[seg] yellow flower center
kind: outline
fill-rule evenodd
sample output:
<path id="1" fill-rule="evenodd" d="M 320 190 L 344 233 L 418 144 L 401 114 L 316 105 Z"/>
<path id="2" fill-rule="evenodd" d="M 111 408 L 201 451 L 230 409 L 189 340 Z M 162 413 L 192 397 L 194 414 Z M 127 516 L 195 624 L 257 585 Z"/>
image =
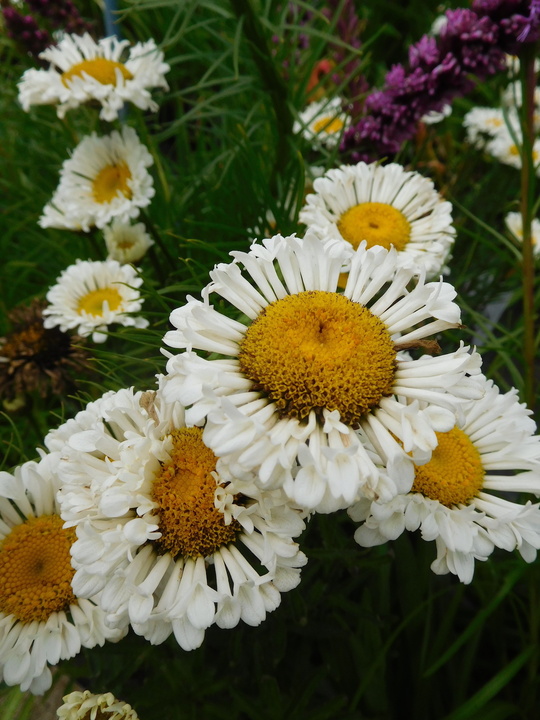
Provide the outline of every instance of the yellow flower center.
<path id="1" fill-rule="evenodd" d="M 313 409 L 319 416 L 324 409 L 339 411 L 342 422 L 356 427 L 361 417 L 378 404 L 382 397 L 391 394 L 395 371 L 395 352 L 392 341 L 384 323 L 364 306 L 336 293 L 320 291 L 306 291 L 280 299 L 266 307 L 247 330 L 240 348 L 239 359 L 242 372 L 275 403 L 278 411 L 283 416 L 304 419 Z"/>
<path id="2" fill-rule="evenodd" d="M 343 214 L 337 224 L 338 229 L 342 236 L 346 240 L 356 249 L 363 240 L 367 241 L 368 247 L 379 245 L 389 249 L 392 245 L 399 251 L 403 250 L 410 239 L 410 224 L 401 212 L 389 204 L 374 202 L 365 202 L 352 207 Z"/>
<path id="3" fill-rule="evenodd" d="M 509 154 L 513 156 L 519 156 L 520 154 L 518 147 L 514 144 L 510 146 L 509 150 Z"/>
<path id="4" fill-rule="evenodd" d="M 104 58 L 96 58 L 83 61 L 74 65 L 68 70 L 61 74 L 61 79 L 63 84 L 67 87 L 70 80 L 74 77 L 83 77 L 83 73 L 85 73 L 104 85 L 111 85 L 116 86 L 117 82 L 116 71 L 118 69 L 125 80 L 133 79 L 133 75 L 123 64 Z"/>
<path id="5" fill-rule="evenodd" d="M 163 536 L 155 542 L 162 552 L 169 552 L 175 557 L 179 555 L 186 557 L 206 557 L 214 553 L 219 547 L 235 541 L 241 527 L 235 519 L 227 526 L 223 515 L 215 506 L 214 501 L 216 486 L 216 480 L 214 475 L 217 459 L 213 452 L 203 443 L 201 428 L 183 428 L 172 432 L 173 445 L 170 462 L 164 465 L 154 479 L 152 495 L 154 500 L 158 505 L 159 529 Z"/>
<path id="6" fill-rule="evenodd" d="M 92 193 L 94 200 L 98 203 L 108 203 L 121 194 L 129 199 L 132 195 L 128 182 L 132 176 L 129 168 L 125 162 L 118 162 L 117 164 L 105 166 L 96 176 L 93 180 L 92 185 Z"/>
<path id="7" fill-rule="evenodd" d="M 448 507 L 460 504 L 466 504 L 474 498 L 483 486 L 484 470 L 479 452 L 465 433 L 455 426 L 451 431 L 444 433 L 437 433 L 438 445 L 434 451 L 431 460 L 426 464 L 415 468 L 415 480 L 411 492 L 417 492 Z"/>
<path id="8" fill-rule="evenodd" d="M 8 615 L 14 615 L 20 622 L 46 621 L 53 613 L 68 609 L 69 605 L 77 601 L 70 586 L 74 572 L 70 560 L 70 547 L 76 539 L 75 530 L 71 528 L 63 528 L 63 522 L 58 515 L 32 518 L 21 524 L 15 526 L 0 544 L 0 611 Z"/>
<path id="9" fill-rule="evenodd" d="M 316 133 L 324 132 L 328 134 L 333 134 L 339 132 L 343 129 L 344 123 L 340 118 L 327 116 L 319 119 L 313 123 L 313 132 Z"/>
<path id="10" fill-rule="evenodd" d="M 115 311 L 122 305 L 122 297 L 118 289 L 111 287 L 97 289 L 89 292 L 79 299 L 77 308 L 77 312 L 81 314 L 85 312 L 90 315 L 97 317 L 103 316 L 104 312 L 104 305 L 106 301 L 110 311 Z"/>

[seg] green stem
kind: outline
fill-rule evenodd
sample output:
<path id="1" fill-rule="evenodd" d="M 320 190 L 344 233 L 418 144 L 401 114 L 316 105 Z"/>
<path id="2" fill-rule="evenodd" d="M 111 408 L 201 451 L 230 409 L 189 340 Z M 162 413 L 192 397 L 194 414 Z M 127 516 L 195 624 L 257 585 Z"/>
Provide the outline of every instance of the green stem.
<path id="1" fill-rule="evenodd" d="M 290 152 L 289 136 L 292 130 L 293 121 L 292 114 L 287 103 L 288 93 L 286 84 L 277 69 L 269 49 L 265 33 L 259 18 L 252 5 L 251 0 L 230 0 L 232 8 L 239 20 L 243 19 L 245 36 L 249 42 L 252 55 L 272 103 L 276 121 L 277 137 L 276 155 L 272 179 L 272 186 L 276 184 L 277 175 L 281 174 L 287 166 Z"/>
<path id="2" fill-rule="evenodd" d="M 154 240 L 156 245 L 162 253 L 169 267 L 172 268 L 176 267 L 177 262 L 170 253 L 157 229 L 146 212 L 144 210 L 141 214 L 148 231 Z"/>
<path id="3" fill-rule="evenodd" d="M 522 92 L 522 135 L 521 208 L 523 231 L 522 270 L 524 332 L 523 351 L 525 368 L 524 387 L 524 399 L 530 409 L 535 410 L 536 391 L 535 374 L 535 347 L 534 264 L 532 233 L 532 217 L 535 194 L 535 170 L 533 154 L 534 136 L 534 95 L 536 84 L 534 65 L 535 57 L 535 45 L 525 45 L 520 57 Z"/>

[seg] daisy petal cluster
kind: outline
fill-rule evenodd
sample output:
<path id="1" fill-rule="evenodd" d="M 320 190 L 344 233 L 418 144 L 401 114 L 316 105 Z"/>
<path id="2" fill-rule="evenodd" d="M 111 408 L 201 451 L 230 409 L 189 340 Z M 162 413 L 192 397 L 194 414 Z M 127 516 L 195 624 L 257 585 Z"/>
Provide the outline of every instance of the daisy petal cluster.
<path id="1" fill-rule="evenodd" d="M 159 387 L 156 392 L 125 390 L 107 394 L 45 439 L 50 450 L 62 446 L 59 473 L 62 483 L 59 498 L 66 527 L 77 527 L 77 539 L 72 548 L 75 590 L 84 596 L 98 594 L 109 621 L 122 627 L 126 621 L 152 644 L 160 644 L 172 633 L 185 651 L 200 646 L 207 628 L 214 623 L 223 628 L 235 627 L 240 620 L 255 626 L 280 604 L 280 594 L 296 586 L 306 559 L 293 539 L 305 526 L 298 512 L 286 505 L 282 492 L 267 493 L 263 498 L 256 488 L 253 476 L 244 475 L 241 488 L 223 458 L 216 456 L 205 443 L 203 427 L 186 425 L 182 405 L 166 402 Z"/>
<path id="2" fill-rule="evenodd" d="M 156 87 L 168 89 L 164 76 L 170 68 L 152 40 L 130 47 L 128 40 L 120 40 L 114 36 L 101 39 L 96 43 L 89 34 L 82 35 L 64 34 L 58 45 L 49 47 L 39 54 L 40 59 L 50 64 L 48 69 L 28 69 L 19 83 L 19 100 L 24 110 L 28 111 L 32 105 L 56 105 L 58 117 L 63 118 L 67 111 L 90 101 L 96 101 L 101 105 L 100 118 L 106 121 L 115 121 L 124 103 L 128 101 L 143 110 L 157 110 L 158 106 L 152 99 L 149 90 Z M 128 47 L 130 52 L 124 61 L 124 56 Z"/>
<path id="3" fill-rule="evenodd" d="M 115 260 L 122 263 L 134 263 L 142 259 L 154 242 L 147 232 L 143 223 L 129 224 L 115 218 L 111 224 L 103 229 L 104 238 L 108 252 L 108 259 Z"/>
<path id="4" fill-rule="evenodd" d="M 92 340 L 97 343 L 106 341 L 106 330 L 112 323 L 141 328 L 147 327 L 148 321 L 141 317 L 129 314 L 140 312 L 143 302 L 138 289 L 143 281 L 134 268 L 128 265 L 122 265 L 115 260 L 99 261 L 78 261 L 64 270 L 47 294 L 48 305 L 43 311 L 45 328 L 59 327 L 63 331 L 75 329 L 83 338 L 92 335 Z"/>
<path id="5" fill-rule="evenodd" d="M 129 704 L 123 702 L 116 699 L 112 693 L 94 694 L 87 690 L 83 691 L 75 691 L 63 697 L 63 705 L 57 709 L 57 716 L 58 720 L 85 720 L 101 718 L 108 720 L 138 720 L 138 715 Z"/>
<path id="6" fill-rule="evenodd" d="M 496 547 L 509 551 L 517 549 L 527 562 L 533 561 L 540 546 L 540 508 L 538 503 L 516 503 L 516 493 L 531 493 L 540 497 L 540 437 L 534 435 L 536 426 L 525 406 L 520 404 L 515 390 L 503 394 L 491 381 L 479 376 L 469 381 L 483 388 L 483 397 L 467 405 L 451 430 L 438 434 L 438 445 L 428 463 L 416 466 L 414 483 L 409 493 L 400 495 L 388 502 L 361 500 L 348 511 L 352 519 L 363 523 L 355 532 L 355 540 L 363 547 L 377 545 L 397 538 L 405 531 L 420 530 L 423 540 L 436 542 L 437 556 L 431 566 L 436 574 L 454 573 L 464 584 L 472 581 L 475 560 L 485 561 Z"/>
<path id="7" fill-rule="evenodd" d="M 70 551 L 75 539 L 75 532 L 64 527 L 56 499 L 59 483 L 57 473 L 58 454 L 53 453 L 36 462 L 28 462 L 17 468 L 13 474 L 0 472 L 0 629 L 0 677 L 7 685 L 20 685 L 21 689 L 42 695 L 52 684 L 50 666 L 77 655 L 82 647 L 89 648 L 119 639 L 125 631 L 121 628 L 110 629 L 95 597 L 82 598 L 73 589 L 71 583 L 74 571 L 70 562 Z"/>
<path id="8" fill-rule="evenodd" d="M 125 222 L 138 216 L 141 208 L 147 207 L 155 193 L 152 177 L 147 170 L 153 163 L 153 159 L 145 146 L 141 144 L 135 131 L 125 125 L 121 132 L 115 131 L 108 135 L 100 137 L 93 133 L 83 139 L 75 149 L 71 157 L 63 163 L 59 184 L 50 202 L 45 207 L 38 224 L 44 228 L 51 227 L 56 228 L 89 231 L 92 226 L 102 228 L 115 218 Z"/>
<path id="9" fill-rule="evenodd" d="M 339 239 L 346 248 L 356 249 L 363 240 L 369 246 L 394 247 L 398 252 L 398 265 L 410 267 L 418 272 L 425 271 L 428 277 L 435 277 L 440 274 L 449 256 L 455 237 L 455 230 L 452 224 L 452 205 L 441 198 L 435 189 L 432 181 L 413 171 L 405 171 L 402 166 L 394 163 L 383 166 L 361 163 L 349 166 L 345 165 L 328 171 L 325 176 L 314 181 L 314 192 L 306 197 L 306 203 L 298 218 L 321 238 Z"/>
<path id="10" fill-rule="evenodd" d="M 312 143 L 315 148 L 323 146 L 330 148 L 337 146 L 344 131 L 350 125 L 350 117 L 342 111 L 342 102 L 340 98 L 335 98 L 331 100 L 325 99 L 312 102 L 299 114 L 299 118 L 293 126 L 293 133 L 301 133 L 306 140 Z"/>
<path id="11" fill-rule="evenodd" d="M 505 223 L 507 228 L 515 239 L 521 244 L 523 240 L 523 222 L 521 213 L 515 212 L 510 212 L 505 217 Z M 536 217 L 532 222 L 531 232 L 532 234 L 533 252 L 535 256 L 540 256 L 540 221 Z"/>
<path id="12" fill-rule="evenodd" d="M 410 488 L 414 478 L 414 458 L 428 459 L 437 442 L 435 432 L 448 430 L 454 424 L 454 411 L 472 388 L 463 382 L 466 373 L 479 373 L 479 357 L 465 348 L 437 357 L 408 358 L 400 350 L 429 346 L 431 335 L 459 324 L 460 311 L 453 301 L 455 289 L 443 282 L 426 283 L 423 274 L 410 289 L 414 271 L 399 266 L 397 251 L 361 245 L 352 256 L 339 241 L 324 242 L 308 233 L 304 239 L 277 236 L 253 245 L 249 252 L 233 252 L 234 263 L 218 265 L 210 274 L 212 281 L 204 290 L 202 302 L 190 297 L 186 305 L 170 313 L 174 329 L 165 335 L 165 344 L 186 351 L 168 359 L 164 396 L 187 406 L 186 418 L 190 424 L 206 421 L 205 441 L 218 455 L 231 454 L 235 472 L 255 471 L 261 488 L 283 488 L 291 500 L 306 509 L 327 513 L 349 506 L 360 493 L 387 499 Z M 232 319 L 211 305 L 212 297 L 245 316 L 244 323 Z M 351 263 L 345 292 L 338 291 L 340 272 L 346 262 Z M 371 453 L 365 440 L 374 438 L 376 454 Z"/>

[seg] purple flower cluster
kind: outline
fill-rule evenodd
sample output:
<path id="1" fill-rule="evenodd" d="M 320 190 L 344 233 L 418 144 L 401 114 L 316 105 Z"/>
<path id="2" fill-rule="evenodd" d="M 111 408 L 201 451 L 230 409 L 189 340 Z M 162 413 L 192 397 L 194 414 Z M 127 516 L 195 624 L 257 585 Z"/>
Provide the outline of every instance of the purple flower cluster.
<path id="1" fill-rule="evenodd" d="M 2 8 L 2 13 L 8 36 L 14 40 L 29 53 L 36 56 L 49 45 L 53 42 L 49 33 L 45 30 L 40 29 L 35 19 L 30 15 L 23 15 L 12 7 Z"/>
<path id="2" fill-rule="evenodd" d="M 414 136 L 420 119 L 430 111 L 439 111 L 454 99 L 471 91 L 475 83 L 471 77 L 481 80 L 505 68 L 504 53 L 518 50 L 523 41 L 529 42 L 538 39 L 540 16 L 537 0 L 475 0 L 471 8 L 446 11 L 446 23 L 442 28 L 438 37 L 425 36 L 409 49 L 409 63 L 407 68 L 396 64 L 387 74 L 384 89 L 373 92 L 366 98 L 363 117 L 344 134 L 341 151 L 348 154 L 352 162 L 367 161 L 396 154 L 404 143 Z"/>
<path id="3" fill-rule="evenodd" d="M 2 12 L 8 35 L 23 48 L 32 55 L 36 56 L 54 42 L 51 35 L 54 30 L 60 30 L 70 33 L 81 34 L 92 30 L 92 26 L 82 18 L 77 9 L 71 0 L 25 0 L 32 14 L 23 15 L 14 8 L 10 6 L 3 8 Z M 45 27 L 41 27 L 41 22 L 45 22 Z M 39 24 L 36 18 L 40 18 Z"/>

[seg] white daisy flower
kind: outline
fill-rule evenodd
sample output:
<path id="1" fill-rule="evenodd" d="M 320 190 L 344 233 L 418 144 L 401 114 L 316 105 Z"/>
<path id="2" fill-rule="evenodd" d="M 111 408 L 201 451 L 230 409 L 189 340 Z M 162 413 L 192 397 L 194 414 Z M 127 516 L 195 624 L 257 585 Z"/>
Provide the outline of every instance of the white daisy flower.
<path id="1" fill-rule="evenodd" d="M 475 560 L 486 560 L 496 546 L 509 551 L 517 548 L 527 562 L 534 560 L 540 544 L 540 507 L 536 504 L 515 502 L 515 494 L 523 492 L 540 496 L 540 438 L 534 435 L 536 426 L 524 404 L 520 405 L 515 389 L 503 395 L 492 382 L 480 377 L 469 381 L 484 388 L 484 397 L 468 404 L 452 430 L 438 434 L 438 444 L 429 463 L 416 467 L 413 487 L 408 494 L 398 496 L 387 503 L 362 500 L 348 511 L 352 519 L 365 522 L 356 530 L 355 539 L 361 546 L 373 546 L 395 539 L 406 530 L 413 531 L 420 529 L 423 539 L 436 541 L 437 557 L 431 567 L 437 574 L 454 573 L 466 584 L 472 580 Z M 499 493 L 509 493 L 511 499 L 502 498 Z"/>
<path id="2" fill-rule="evenodd" d="M 82 599 L 73 589 L 71 583 L 74 572 L 70 562 L 70 550 L 75 539 L 75 531 L 63 526 L 55 496 L 59 486 L 56 470 L 58 455 L 52 454 L 44 457 L 38 462 L 28 462 L 17 468 L 14 473 L 0 472 L 0 679 L 9 685 L 20 685 L 21 690 L 41 694 L 51 686 L 52 677 L 49 666 L 77 655 L 82 647 L 90 648 L 110 640 L 119 640 L 124 631 L 120 629 L 112 630 L 106 626 L 103 613 L 96 604 L 96 598 Z"/>
<path id="3" fill-rule="evenodd" d="M 112 693 L 98 694 L 94 694 L 87 690 L 83 691 L 75 691 L 63 697 L 63 705 L 57 709 L 57 718 L 60 720 L 90 720 L 100 718 L 104 720 L 138 720 L 138 715 L 129 704 L 123 702 L 116 699 Z"/>
<path id="4" fill-rule="evenodd" d="M 148 250 L 154 243 L 153 239 L 149 236 L 143 223 L 132 224 L 126 223 L 115 217 L 111 225 L 104 227 L 103 232 L 108 253 L 108 259 L 115 260 L 123 264 L 130 263 L 134 263 L 142 259 Z"/>
<path id="5" fill-rule="evenodd" d="M 157 49 L 154 40 L 136 44 L 129 48 L 128 57 L 123 60 L 130 41 L 118 39 L 114 36 L 101 39 L 96 43 L 89 34 L 80 35 L 64 34 L 57 46 L 48 47 L 38 56 L 51 64 L 48 69 L 28 69 L 19 82 L 19 100 L 24 110 L 28 111 L 32 105 L 57 105 L 57 116 L 63 118 L 67 111 L 89 101 L 96 101 L 101 104 L 100 118 L 106 121 L 115 121 L 124 103 L 129 101 L 142 110 L 156 111 L 159 107 L 151 98 L 149 90 L 156 87 L 169 89 L 164 77 L 171 67 L 164 62 L 163 53 Z"/>
<path id="6" fill-rule="evenodd" d="M 165 402 L 160 391 L 143 393 L 125 389 L 102 397 L 94 406 L 45 440 L 55 447 L 64 439 L 59 474 L 63 481 L 59 497 L 66 526 L 77 526 L 77 541 L 73 544 L 74 588 L 83 595 L 100 593 L 100 601 L 111 622 L 122 623 L 126 617 L 136 632 L 155 644 L 163 642 L 172 632 L 186 651 L 200 646 L 206 629 L 214 623 L 223 628 L 235 627 L 240 620 L 255 626 L 280 604 L 280 593 L 296 587 L 306 558 L 292 539 L 303 530 L 304 524 L 298 512 L 287 506 L 280 491 L 262 494 L 253 487 L 253 477 L 244 475 L 242 489 L 238 489 L 223 458 L 219 458 L 204 444 L 202 427 L 186 427 L 182 405 Z"/>
<path id="7" fill-rule="evenodd" d="M 523 239 L 523 232 L 522 215 L 518 212 L 510 212 L 505 217 L 505 223 L 508 229 L 516 240 L 522 244 Z M 539 256 L 540 254 L 540 220 L 535 218 L 532 222 L 532 239 L 534 255 Z"/>
<path id="8" fill-rule="evenodd" d="M 340 98 L 334 98 L 330 100 L 326 99 L 310 103 L 299 115 L 299 120 L 294 122 L 293 130 L 294 134 L 302 133 L 303 137 L 312 143 L 314 147 L 324 146 L 328 148 L 333 148 L 338 144 L 345 129 L 349 126 L 351 121 L 350 117 L 342 111 L 342 102 Z"/>
<path id="9" fill-rule="evenodd" d="M 437 276 L 448 259 L 455 237 L 451 213 L 453 207 L 436 192 L 432 181 L 395 163 L 384 166 L 361 163 L 329 170 L 325 176 L 314 181 L 314 193 L 307 196 L 306 203 L 298 218 L 319 236 L 340 239 L 344 247 L 356 249 L 364 239 L 369 247 L 382 246 L 388 249 L 392 246 L 398 251 L 398 265 L 415 268 L 418 273 L 422 267 L 430 278 Z"/>
<path id="10" fill-rule="evenodd" d="M 475 107 L 466 114 L 464 118 L 463 123 L 467 133 L 467 141 L 474 146 L 480 149 L 484 148 L 488 141 L 502 132 L 508 132 L 507 127 L 507 120 L 515 131 L 519 131 L 519 118 L 515 110 L 507 113 L 506 116 L 500 108 L 479 107 Z"/>
<path id="11" fill-rule="evenodd" d="M 518 169 L 522 168 L 521 147 L 521 133 L 520 131 L 513 137 L 507 127 L 499 132 L 486 144 L 485 151 L 497 160 L 502 163 Z M 535 138 L 532 151 L 533 157 L 533 162 L 536 169 L 536 174 L 539 175 L 540 171 L 540 138 Z"/>
<path id="12" fill-rule="evenodd" d="M 164 343 L 187 351 L 168 360 L 164 391 L 167 398 L 189 406 L 186 417 L 191 425 L 206 419 L 205 441 L 218 455 L 235 454 L 234 471 L 256 470 L 261 487 L 283 487 L 291 499 L 301 507 L 327 513 L 350 505 L 360 493 L 387 498 L 409 489 L 414 478 L 414 464 L 408 452 L 425 457 L 436 445 L 435 432 L 451 428 L 465 372 L 478 373 L 479 358 L 463 349 L 434 358 L 405 359 L 398 350 L 426 345 L 423 339 L 459 323 L 459 309 L 452 301 L 456 291 L 445 282 L 425 283 L 422 275 L 411 290 L 412 271 L 398 268 L 397 251 L 361 246 L 353 257 L 345 293 L 336 290 L 345 255 L 339 242 L 325 244 L 309 234 L 305 239 L 278 236 L 253 245 L 248 253 L 234 252 L 235 262 L 218 265 L 210 274 L 213 282 L 203 290 L 203 303 L 190 297 L 186 305 L 171 312 L 170 321 L 176 329 L 165 334 Z M 242 322 L 231 319 L 210 304 L 212 294 L 217 302 L 224 300 L 247 318 Z M 364 437 L 376 437 L 376 448 L 388 469 L 383 474 L 364 444 Z M 211 360 L 196 354 L 195 349 L 214 355 Z M 417 402 L 424 400 L 431 404 L 421 411 Z M 416 401 L 407 406 L 406 398 Z"/>
<path id="13" fill-rule="evenodd" d="M 141 208 L 148 206 L 155 193 L 152 177 L 147 170 L 153 163 L 153 159 L 145 146 L 141 144 L 133 128 L 124 126 L 121 132 L 115 131 L 101 138 L 94 133 L 84 138 L 74 150 L 71 158 L 64 162 L 60 175 L 60 182 L 50 202 L 45 207 L 38 224 L 44 228 L 50 227 L 88 231 L 93 225 L 102 228 L 115 218 L 127 223 L 131 219 L 138 216 Z"/>
<path id="14" fill-rule="evenodd" d="M 87 261 L 77 260 L 75 264 L 68 267 L 57 279 L 56 284 L 49 289 L 46 297 L 49 304 L 43 311 L 45 328 L 59 327 L 64 332 L 75 329 L 83 338 L 92 335 L 93 342 L 100 343 L 105 341 L 108 326 L 115 323 L 132 327 L 143 328 L 148 326 L 148 321 L 141 317 L 134 317 L 128 313 L 140 312 L 143 302 L 138 289 L 143 281 L 134 268 L 129 265 L 122 265 L 115 260 L 99 261 Z"/>

